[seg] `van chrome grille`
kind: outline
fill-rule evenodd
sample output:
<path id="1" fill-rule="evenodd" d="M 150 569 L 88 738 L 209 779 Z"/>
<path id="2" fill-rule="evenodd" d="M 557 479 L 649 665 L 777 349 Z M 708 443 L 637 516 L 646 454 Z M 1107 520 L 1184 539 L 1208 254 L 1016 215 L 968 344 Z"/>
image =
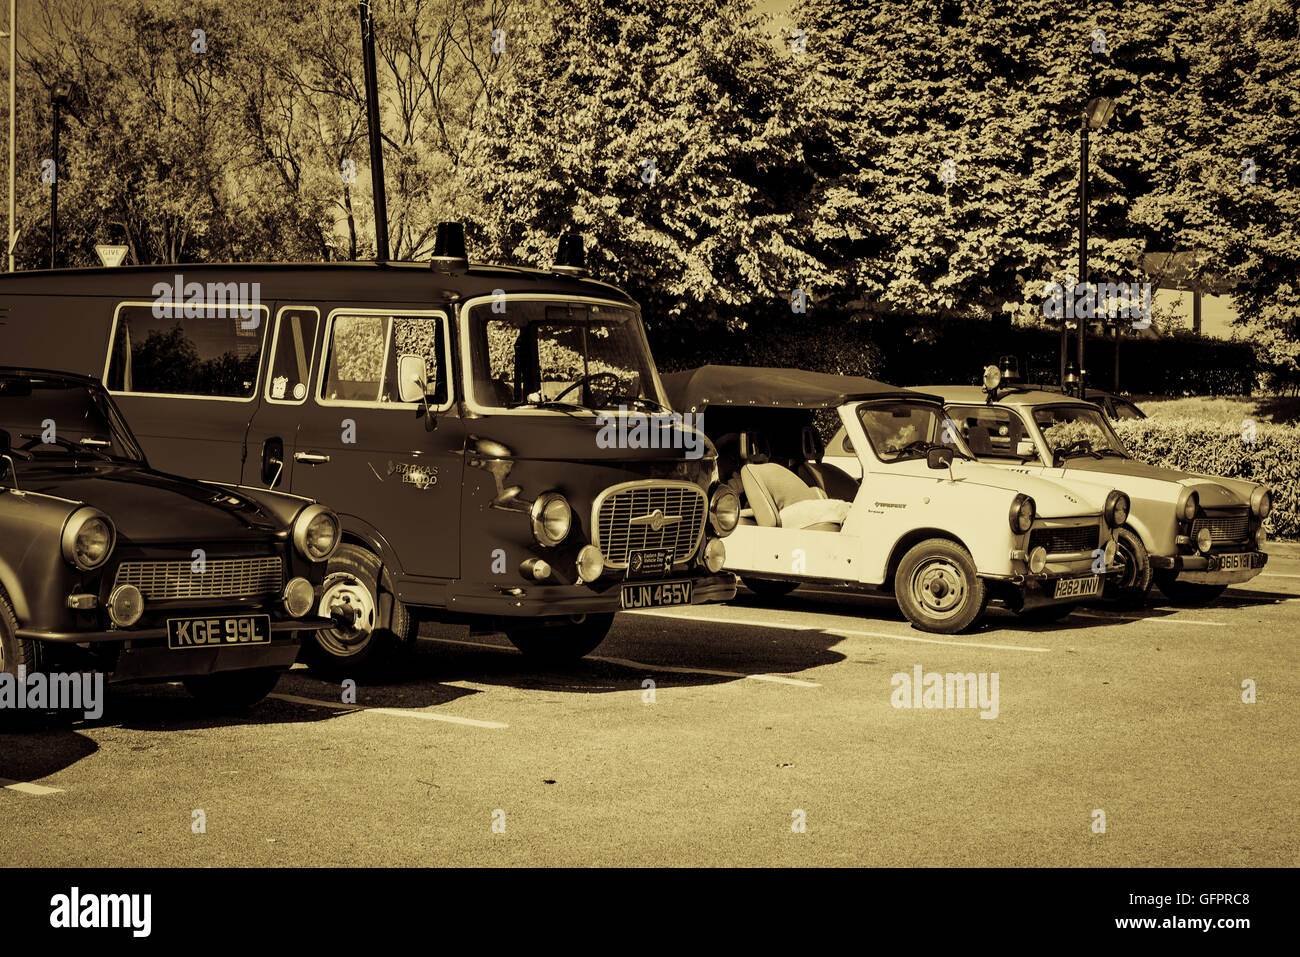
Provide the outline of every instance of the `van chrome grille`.
<path id="1" fill-rule="evenodd" d="M 1049 555 L 1064 554 L 1095 550 L 1098 546 L 1100 535 L 1099 525 L 1093 524 L 1054 528 L 1037 528 L 1032 531 L 1029 540 L 1029 551 L 1042 545 Z"/>
<path id="2" fill-rule="evenodd" d="M 627 568 L 630 552 L 645 550 L 671 550 L 673 562 L 683 562 L 693 557 L 699 542 L 707 511 L 707 500 L 704 492 L 697 486 L 687 483 L 644 482 L 612 487 L 600 497 L 593 509 L 594 542 L 605 556 L 607 568 Z"/>
<path id="3" fill-rule="evenodd" d="M 283 586 L 282 559 L 278 556 L 231 559 L 208 559 L 202 573 L 194 571 L 190 561 L 127 561 L 118 566 L 114 587 L 128 584 L 135 585 L 147 601 L 245 597 L 278 594 Z"/>

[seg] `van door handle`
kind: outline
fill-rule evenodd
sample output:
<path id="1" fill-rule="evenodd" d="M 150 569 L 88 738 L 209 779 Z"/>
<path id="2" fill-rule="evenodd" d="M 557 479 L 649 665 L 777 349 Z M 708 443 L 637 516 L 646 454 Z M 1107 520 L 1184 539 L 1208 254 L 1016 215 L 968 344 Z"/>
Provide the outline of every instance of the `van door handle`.
<path id="1" fill-rule="evenodd" d="M 312 452 L 294 452 L 294 461 L 310 464 L 323 464 L 331 462 L 329 454 L 323 454 Z"/>

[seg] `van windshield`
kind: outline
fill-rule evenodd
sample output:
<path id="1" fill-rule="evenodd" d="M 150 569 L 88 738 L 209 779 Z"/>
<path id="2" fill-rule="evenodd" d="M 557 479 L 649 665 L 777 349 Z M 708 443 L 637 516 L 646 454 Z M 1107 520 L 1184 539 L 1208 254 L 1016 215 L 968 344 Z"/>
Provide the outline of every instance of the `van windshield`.
<path id="1" fill-rule="evenodd" d="M 143 462 L 143 454 L 109 397 L 101 390 L 73 380 L 0 372 L 0 428 L 8 433 L 13 457 L 20 468 L 24 462 L 51 462 L 59 460 Z"/>
<path id="2" fill-rule="evenodd" d="M 472 387 L 476 402 L 483 407 L 502 408 L 554 404 L 604 409 L 627 407 L 663 407 L 664 399 L 639 317 L 633 309 L 603 304 L 505 300 L 476 306 L 469 312 L 468 329 L 471 342 Z"/>

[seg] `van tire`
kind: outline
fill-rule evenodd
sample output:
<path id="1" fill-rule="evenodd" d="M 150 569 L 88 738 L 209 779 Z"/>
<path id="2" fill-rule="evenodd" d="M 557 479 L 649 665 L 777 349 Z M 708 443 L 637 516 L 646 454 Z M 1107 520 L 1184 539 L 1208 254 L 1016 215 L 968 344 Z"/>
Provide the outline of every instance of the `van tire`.
<path id="1" fill-rule="evenodd" d="M 333 681 L 352 680 L 372 680 L 386 676 L 414 642 L 418 627 L 404 604 L 393 594 L 390 580 L 379 558 L 367 549 L 347 542 L 340 544 L 329 560 L 320 591 L 319 615 L 332 617 L 330 606 L 338 604 L 355 610 L 357 627 L 348 629 L 339 626 L 319 632 L 311 631 L 299 633 L 301 648 L 299 657 L 315 675 Z M 380 594 L 390 596 L 392 604 L 392 628 L 378 626 Z"/>
<path id="2" fill-rule="evenodd" d="M 901 610 L 913 625 L 923 631 L 944 634 L 954 634 L 965 630 L 977 622 L 984 612 L 989 600 L 988 589 L 984 580 L 978 577 L 976 568 L 968 550 L 961 545 L 948 539 L 932 538 L 918 543 L 905 554 L 895 573 L 895 596 Z"/>
<path id="3" fill-rule="evenodd" d="M 741 576 L 742 583 L 759 598 L 777 598 L 785 596 L 798 587 L 799 582 L 791 582 L 769 579 Z"/>
<path id="4" fill-rule="evenodd" d="M 612 625 L 614 613 L 544 618 L 542 624 L 506 623 L 502 629 L 514 646 L 531 660 L 546 664 L 562 664 L 579 660 L 594 651 L 604 640 Z"/>
<path id="5" fill-rule="evenodd" d="M 1103 600 L 1118 607 L 1133 608 L 1143 604 L 1152 583 L 1153 574 L 1148 551 L 1139 536 L 1128 528 L 1121 528 L 1116 532 L 1117 550 L 1125 561 L 1125 571 L 1121 581 L 1105 581 L 1102 594 Z"/>
<path id="6" fill-rule="evenodd" d="M 183 677 L 182 682 L 189 694 L 207 708 L 221 713 L 244 711 L 262 701 L 275 687 L 284 669 L 279 668 L 258 668 Z"/>
<path id="7" fill-rule="evenodd" d="M 40 669 L 40 651 L 36 642 L 18 637 L 18 622 L 5 592 L 0 588 L 0 672 L 17 676 L 19 666 L 23 667 L 25 675 L 30 676 Z M 0 729 L 9 728 L 21 729 L 33 727 L 40 723 L 41 714 L 24 709 L 0 713 Z"/>

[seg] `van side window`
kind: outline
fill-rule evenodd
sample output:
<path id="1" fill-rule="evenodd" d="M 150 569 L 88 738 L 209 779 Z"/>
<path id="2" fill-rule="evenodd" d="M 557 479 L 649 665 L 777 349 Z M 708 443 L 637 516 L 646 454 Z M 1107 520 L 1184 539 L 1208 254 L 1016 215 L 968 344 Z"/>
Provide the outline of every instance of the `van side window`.
<path id="1" fill-rule="evenodd" d="M 400 402 L 397 377 L 398 360 L 403 355 L 413 354 L 424 357 L 428 379 L 434 387 L 429 399 L 434 406 L 446 404 L 448 393 L 442 317 L 431 316 L 360 314 L 339 314 L 334 317 L 330 331 L 325 371 L 318 393 L 319 398 L 328 401 L 366 403 L 395 403 Z"/>
<path id="2" fill-rule="evenodd" d="M 255 394 L 266 322 L 266 310 L 263 306 L 251 319 L 243 318 L 234 310 L 199 306 L 200 316 L 165 315 L 172 309 L 146 305 L 121 305 L 113 334 L 105 383 L 114 392 L 246 399 Z"/>
<path id="3" fill-rule="evenodd" d="M 289 307 L 281 310 L 277 319 L 270 376 L 267 386 L 267 398 L 273 401 L 302 402 L 306 397 L 319 314 L 316 309 L 307 307 Z"/>

